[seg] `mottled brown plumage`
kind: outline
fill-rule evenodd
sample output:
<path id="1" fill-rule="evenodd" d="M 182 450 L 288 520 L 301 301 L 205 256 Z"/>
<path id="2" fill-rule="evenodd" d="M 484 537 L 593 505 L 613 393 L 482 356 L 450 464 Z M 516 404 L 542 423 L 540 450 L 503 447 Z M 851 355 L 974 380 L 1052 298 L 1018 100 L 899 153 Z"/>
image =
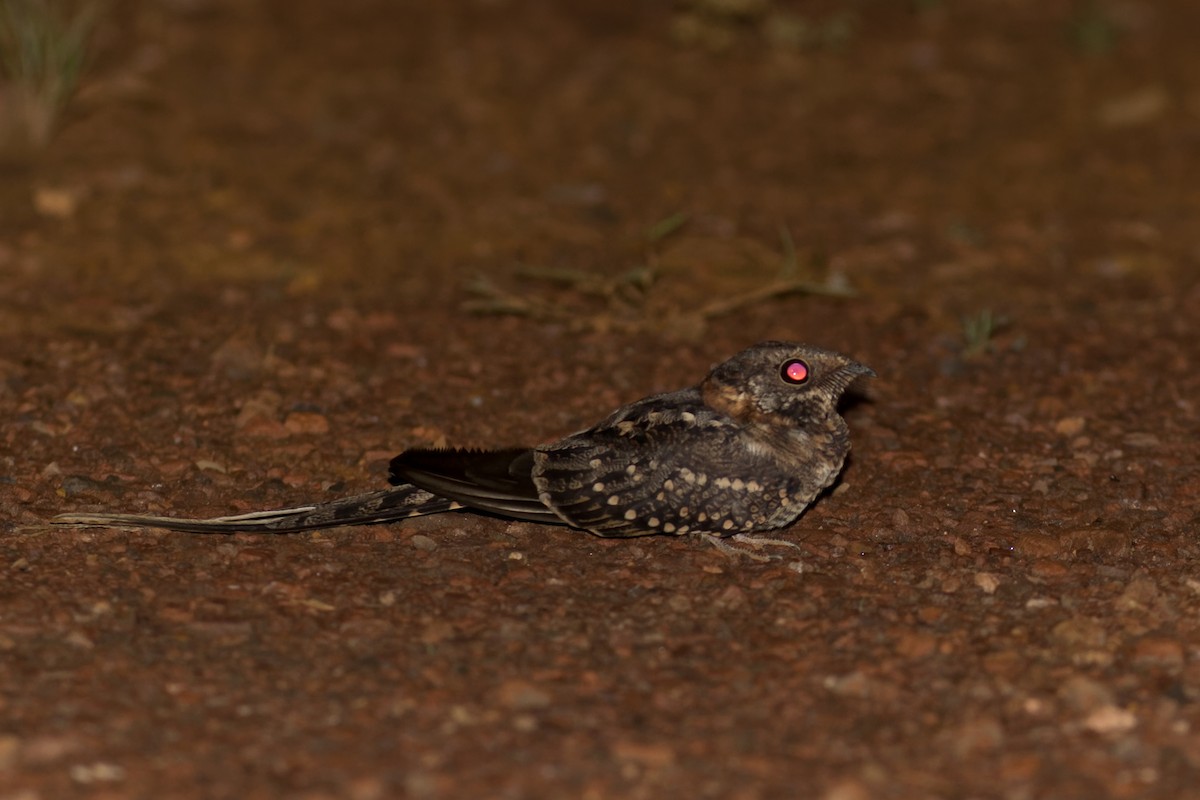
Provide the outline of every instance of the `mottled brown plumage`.
<path id="1" fill-rule="evenodd" d="M 193 532 L 296 531 L 347 525 L 390 522 L 413 516 L 463 509 L 578 528 L 601 536 L 624 537 L 652 534 L 701 534 L 720 537 L 778 528 L 792 523 L 839 474 L 849 449 L 848 428 L 836 408 L 845 389 L 858 377 L 875 375 L 870 369 L 840 354 L 797 343 L 761 342 L 714 368 L 698 386 L 649 397 L 625 406 L 591 428 L 539 447 L 488 451 L 411 449 L 391 462 L 392 488 L 323 504 L 203 520 L 120 514 L 67 514 L 55 518 L 56 524 L 154 527 Z"/>

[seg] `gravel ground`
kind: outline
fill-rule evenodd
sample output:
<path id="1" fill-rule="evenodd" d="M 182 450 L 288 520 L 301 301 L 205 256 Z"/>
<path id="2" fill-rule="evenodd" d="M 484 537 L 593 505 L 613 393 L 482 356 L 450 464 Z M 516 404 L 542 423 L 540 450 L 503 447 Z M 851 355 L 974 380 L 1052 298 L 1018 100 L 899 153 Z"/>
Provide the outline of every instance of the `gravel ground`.
<path id="1" fill-rule="evenodd" d="M 1199 314 L 1200 7 L 1188 1 L 1080 3 L 753 2 L 732 16 L 710 0 L 665 4 L 457 2 L 436 3 L 111 2 L 95 33 L 93 61 L 60 133 L 37 158 L 8 159 L 0 195 L 0 800 L 151 797 L 322 798 L 458 797 L 1175 798 L 1200 795 Z M 207 516 L 310 502 L 383 486 L 388 458 L 408 446 L 537 444 L 594 422 L 625 401 L 697 382 L 714 362 L 767 337 L 802 340 L 852 354 L 880 374 L 845 410 L 855 449 L 839 484 L 782 535 L 800 547 L 767 564 L 733 558 L 687 537 L 608 541 L 567 529 L 460 514 L 310 534 L 208 536 L 47 526 L 56 512 L 105 509 Z"/>

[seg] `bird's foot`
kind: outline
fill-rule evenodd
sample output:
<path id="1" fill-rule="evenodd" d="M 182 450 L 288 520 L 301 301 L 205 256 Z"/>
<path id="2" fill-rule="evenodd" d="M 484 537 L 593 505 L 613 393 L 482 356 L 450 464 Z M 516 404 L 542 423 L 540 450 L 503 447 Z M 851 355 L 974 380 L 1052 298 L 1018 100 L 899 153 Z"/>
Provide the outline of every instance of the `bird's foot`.
<path id="1" fill-rule="evenodd" d="M 723 554 L 734 559 L 744 557 L 763 563 L 785 559 L 783 554 L 773 555 L 762 551 L 769 548 L 791 548 L 802 550 L 800 546 L 791 541 L 762 536 L 753 536 L 746 534 L 736 534 L 726 538 L 715 534 L 701 533 L 700 537 L 707 541 Z M 802 571 L 802 562 L 796 561 L 796 571 Z"/>

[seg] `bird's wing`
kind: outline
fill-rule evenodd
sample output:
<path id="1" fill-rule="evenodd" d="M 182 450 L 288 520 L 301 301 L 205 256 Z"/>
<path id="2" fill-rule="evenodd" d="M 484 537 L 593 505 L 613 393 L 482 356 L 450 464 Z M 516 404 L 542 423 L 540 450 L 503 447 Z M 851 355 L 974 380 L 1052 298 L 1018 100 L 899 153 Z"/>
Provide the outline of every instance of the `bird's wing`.
<path id="1" fill-rule="evenodd" d="M 542 502 L 532 478 L 534 451 L 530 449 L 511 449 L 484 451 L 457 449 L 410 449 L 395 457 L 390 464 L 390 481 L 394 484 L 410 484 L 473 509 L 521 519 L 560 524 L 565 522 Z"/>
<path id="2" fill-rule="evenodd" d="M 774 477 L 769 459 L 740 445 L 733 423 L 705 406 L 691 389 L 633 403 L 594 427 L 538 449 L 534 477 L 544 502 L 570 524 L 603 536 L 618 537 L 658 533 L 711 532 L 724 535 L 751 529 L 766 501 L 764 494 L 768 484 L 777 492 L 775 480 L 735 481 L 731 476 L 745 473 Z"/>

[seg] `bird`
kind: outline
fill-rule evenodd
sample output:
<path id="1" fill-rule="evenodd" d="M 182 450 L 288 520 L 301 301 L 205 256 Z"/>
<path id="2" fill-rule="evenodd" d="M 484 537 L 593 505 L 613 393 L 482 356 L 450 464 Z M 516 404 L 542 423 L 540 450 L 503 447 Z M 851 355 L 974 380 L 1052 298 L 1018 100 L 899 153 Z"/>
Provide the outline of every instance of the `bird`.
<path id="1" fill-rule="evenodd" d="M 391 523 L 411 517 L 459 510 L 570 527 L 603 537 L 695 534 L 714 541 L 782 528 L 794 522 L 841 473 L 850 447 L 849 429 L 837 406 L 846 391 L 858 378 L 877 376 L 871 368 L 836 352 L 797 342 L 766 341 L 751 346 L 714 367 L 696 386 L 649 396 L 623 406 L 593 426 L 540 446 L 496 449 L 418 448 L 405 450 L 390 461 L 389 488 L 322 503 L 206 519 L 115 513 L 68 513 L 52 518 L 56 525 L 152 528 L 194 533 L 295 532 L 351 525 Z"/>

